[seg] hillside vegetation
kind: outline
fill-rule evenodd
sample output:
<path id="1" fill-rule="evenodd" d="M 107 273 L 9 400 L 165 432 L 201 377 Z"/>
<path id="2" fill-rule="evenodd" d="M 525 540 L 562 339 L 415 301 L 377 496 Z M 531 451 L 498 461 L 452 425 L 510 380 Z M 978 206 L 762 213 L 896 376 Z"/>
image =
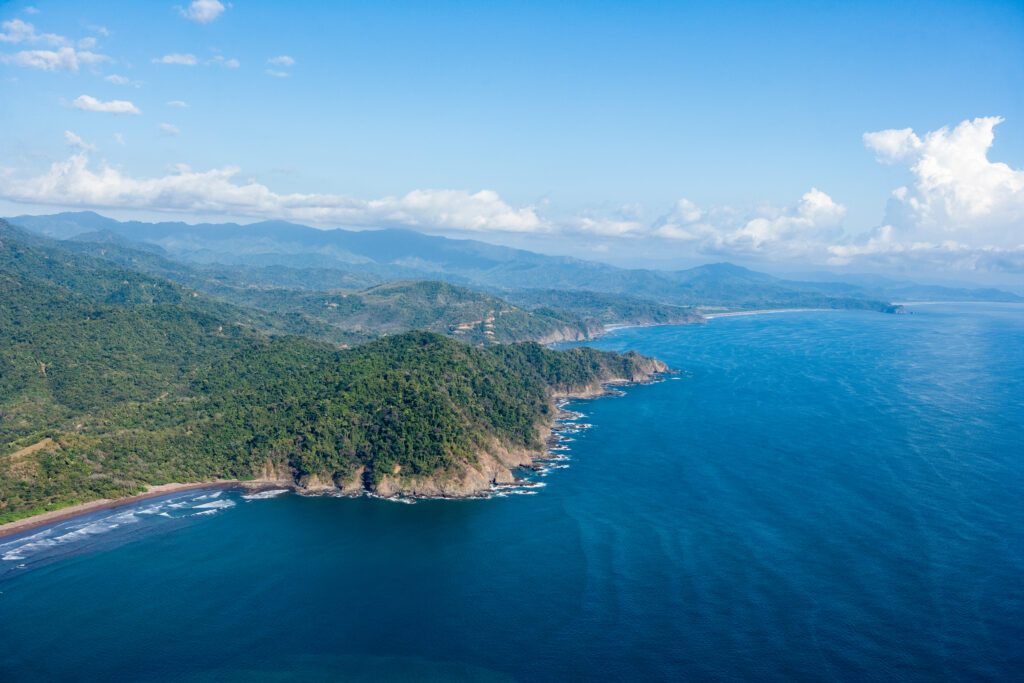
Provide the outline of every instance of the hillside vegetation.
<path id="1" fill-rule="evenodd" d="M 52 242 L 0 224 L 0 522 L 91 499 L 136 493 L 149 483 L 268 477 L 307 486 L 463 495 L 475 493 L 541 447 L 539 440 L 552 415 L 552 395 L 592 389 L 602 381 L 644 379 L 665 366 L 635 354 L 611 354 L 583 348 L 557 353 L 534 343 L 475 347 L 427 332 L 406 332 L 347 350 L 298 336 L 266 336 L 248 311 L 208 301 L 175 284 L 72 251 Z"/>
<path id="2" fill-rule="evenodd" d="M 272 331 L 296 334 L 353 346 L 385 335 L 420 329 L 450 336 L 475 344 L 506 343 L 521 341 L 547 342 L 588 339 L 603 332 L 601 321 L 561 309 L 527 310 L 500 298 L 462 286 L 440 281 L 395 281 L 364 288 L 355 288 L 368 280 L 356 274 L 308 269 L 312 284 L 334 285 L 327 291 L 298 286 L 306 272 L 281 266 L 266 267 L 184 264 L 165 257 L 160 248 L 129 242 L 114 235 L 93 233 L 61 245 L 68 250 L 173 281 L 216 300 L 247 308 L 253 323 Z"/>

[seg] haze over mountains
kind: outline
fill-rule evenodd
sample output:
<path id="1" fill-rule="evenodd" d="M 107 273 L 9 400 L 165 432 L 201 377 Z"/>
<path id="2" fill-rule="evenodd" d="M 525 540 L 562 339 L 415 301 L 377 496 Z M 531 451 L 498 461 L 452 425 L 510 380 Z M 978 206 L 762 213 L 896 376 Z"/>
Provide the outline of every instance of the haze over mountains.
<path id="1" fill-rule="evenodd" d="M 577 291 L 622 295 L 660 304 L 736 308 L 806 307 L 886 309 L 891 300 L 1023 301 L 1018 295 L 993 289 L 961 289 L 867 277 L 855 282 L 786 280 L 723 262 L 674 271 L 621 268 L 567 257 L 552 256 L 475 241 L 431 236 L 409 230 L 322 230 L 277 220 L 251 224 L 207 224 L 122 222 L 91 212 L 71 212 L 44 216 L 20 216 L 9 219 L 11 223 L 54 238 L 144 250 L 193 267 L 216 265 L 222 275 L 233 272 L 252 285 L 316 290 L 359 289 L 397 280 L 439 280 L 483 290 L 526 305 L 546 306 L 573 300 L 556 292 Z M 550 290 L 547 298 L 533 290 Z"/>

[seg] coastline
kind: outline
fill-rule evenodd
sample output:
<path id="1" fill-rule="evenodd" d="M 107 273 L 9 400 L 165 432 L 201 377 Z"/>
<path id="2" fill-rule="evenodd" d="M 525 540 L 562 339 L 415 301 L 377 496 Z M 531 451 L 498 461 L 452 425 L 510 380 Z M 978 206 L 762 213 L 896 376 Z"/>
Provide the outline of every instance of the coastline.
<path id="1" fill-rule="evenodd" d="M 836 310 L 841 309 L 819 308 L 786 308 L 784 309 L 763 309 L 739 311 L 733 311 L 714 313 L 708 313 L 702 314 L 706 320 L 718 318 L 773 314 L 811 312 L 818 312 Z"/>
<path id="2" fill-rule="evenodd" d="M 142 493 L 111 499 L 107 498 L 95 500 L 41 513 L 0 525 L 0 538 L 9 537 L 68 520 L 94 512 L 118 508 L 145 500 L 179 492 L 200 489 L 212 489 L 244 487 L 250 484 L 261 485 L 269 485 L 274 482 L 245 481 L 241 480 L 214 480 L 205 482 L 177 483 L 150 486 Z"/>
<path id="3" fill-rule="evenodd" d="M 571 415 L 562 408 L 566 402 L 623 395 L 620 387 L 645 385 L 658 382 L 675 371 L 656 359 L 651 366 L 633 378 L 613 377 L 569 390 L 553 390 L 549 396 L 552 411 L 545 419 L 537 424 L 539 449 L 495 443 L 492 448 L 486 448 L 477 453 L 477 462 L 468 464 L 457 471 L 435 473 L 408 478 L 389 475 L 373 489 L 366 488 L 354 493 L 347 494 L 338 489 L 318 489 L 314 491 L 301 488 L 292 488 L 301 495 L 361 495 L 388 500 L 408 501 L 419 500 L 460 500 L 489 498 L 497 486 L 523 485 L 523 480 L 516 474 L 516 470 L 535 469 L 540 462 L 549 458 L 557 422 Z"/>
<path id="4" fill-rule="evenodd" d="M 275 488 L 284 488 L 300 495 L 319 495 L 356 497 L 362 495 L 387 499 L 437 499 L 461 499 L 485 497 L 495 483 L 511 484 L 519 480 L 513 473 L 516 468 L 531 468 L 546 456 L 556 422 L 567 416 L 561 405 L 571 400 L 586 400 L 622 394 L 618 387 L 654 383 L 673 371 L 657 360 L 653 367 L 632 379 L 615 377 L 572 391 L 553 391 L 550 396 L 554 410 L 544 422 L 538 425 L 541 450 L 521 449 L 516 454 L 503 448 L 508 459 L 488 454 L 496 467 L 504 468 L 507 480 L 499 481 L 496 476 L 487 477 L 486 486 L 456 491 L 418 491 L 399 484 L 394 489 L 383 493 L 366 489 L 357 491 L 347 490 L 339 486 L 310 486 L 291 481 L 264 477 L 250 480 L 222 479 L 198 482 L 151 485 L 143 492 L 114 499 L 104 498 L 41 513 L 0 525 L 0 539 L 18 535 L 92 513 L 132 505 L 145 500 L 179 492 L 202 489 L 243 489 L 251 492 Z"/>

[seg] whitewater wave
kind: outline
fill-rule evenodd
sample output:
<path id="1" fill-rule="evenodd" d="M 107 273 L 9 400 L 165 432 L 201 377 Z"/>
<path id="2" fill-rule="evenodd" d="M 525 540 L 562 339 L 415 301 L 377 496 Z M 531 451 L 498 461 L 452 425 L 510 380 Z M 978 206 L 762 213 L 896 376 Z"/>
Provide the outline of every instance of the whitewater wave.
<path id="1" fill-rule="evenodd" d="M 289 489 L 272 489 L 243 495 L 242 498 L 247 501 L 274 498 L 289 492 Z"/>
<path id="2" fill-rule="evenodd" d="M 196 509 L 215 510 L 233 507 L 236 504 L 234 500 L 227 499 L 217 500 L 192 506 L 192 509 Z"/>
<path id="3" fill-rule="evenodd" d="M 93 521 L 77 527 L 71 527 L 59 533 L 52 528 L 8 544 L 0 545 L 0 550 L 4 552 L 0 557 L 4 561 L 19 561 L 27 559 L 49 549 L 112 531 L 126 524 L 131 524 L 139 521 L 134 512 L 130 511 Z M 6 546 L 9 550 L 3 551 Z"/>
<path id="4" fill-rule="evenodd" d="M 63 555 L 80 547 L 89 546 L 91 542 L 113 531 L 136 525 L 144 521 L 148 524 L 204 513 L 214 513 L 235 505 L 235 500 L 220 498 L 222 491 L 195 496 L 190 494 L 158 501 L 147 501 L 127 509 L 122 508 L 103 513 L 97 518 L 67 520 L 25 536 L 6 542 L 0 542 L 0 562 L 19 562 L 28 560 L 32 563 Z M 198 512 L 190 512 L 198 508 Z"/>

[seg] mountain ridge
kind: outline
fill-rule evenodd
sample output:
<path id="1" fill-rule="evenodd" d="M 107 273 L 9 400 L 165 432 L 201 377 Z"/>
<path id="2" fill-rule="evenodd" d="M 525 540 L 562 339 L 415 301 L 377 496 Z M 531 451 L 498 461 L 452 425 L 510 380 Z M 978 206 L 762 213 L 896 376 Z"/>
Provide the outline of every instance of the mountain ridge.
<path id="1" fill-rule="evenodd" d="M 315 267 L 330 270 L 341 270 L 383 280 L 438 279 L 465 285 L 492 288 L 500 292 L 524 289 L 561 289 L 626 294 L 674 305 L 761 308 L 768 306 L 890 309 L 885 293 L 851 285 L 788 280 L 727 263 L 709 264 L 686 270 L 658 270 L 630 269 L 564 256 L 551 256 L 474 240 L 434 236 L 404 229 L 360 230 L 323 230 L 285 221 L 264 221 L 246 225 L 234 223 L 120 222 L 93 212 L 69 212 L 47 216 L 20 216 L 9 220 L 36 232 L 66 238 L 105 229 L 133 241 L 160 246 L 174 258 L 190 262 L 250 266 Z"/>

